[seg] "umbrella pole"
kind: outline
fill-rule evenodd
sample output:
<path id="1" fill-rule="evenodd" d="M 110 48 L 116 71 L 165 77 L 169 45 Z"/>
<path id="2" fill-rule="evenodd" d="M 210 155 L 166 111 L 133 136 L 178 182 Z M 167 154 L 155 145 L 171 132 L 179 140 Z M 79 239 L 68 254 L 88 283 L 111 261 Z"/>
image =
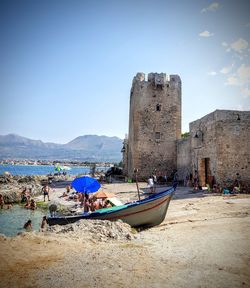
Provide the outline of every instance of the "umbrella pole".
<path id="1" fill-rule="evenodd" d="M 138 196 L 140 202 L 140 195 L 139 191 L 138 180 L 137 175 L 138 169 L 134 169 L 136 183 L 138 195 Z"/>
<path id="2" fill-rule="evenodd" d="M 84 213 L 88 211 L 85 211 L 85 208 L 86 204 L 85 206 L 86 200 L 86 196 L 85 191 L 83 194 L 84 198 L 83 205 L 83 209 Z"/>

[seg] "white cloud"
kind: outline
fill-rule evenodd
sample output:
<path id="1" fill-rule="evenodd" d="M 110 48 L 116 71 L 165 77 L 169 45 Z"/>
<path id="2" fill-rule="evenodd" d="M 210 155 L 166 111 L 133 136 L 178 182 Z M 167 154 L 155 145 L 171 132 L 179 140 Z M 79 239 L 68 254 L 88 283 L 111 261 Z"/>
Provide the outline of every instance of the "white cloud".
<path id="1" fill-rule="evenodd" d="M 231 49 L 232 49 L 237 52 L 240 53 L 244 52 L 242 51 L 246 49 L 247 49 L 248 45 L 248 43 L 245 39 L 239 38 L 238 40 L 230 44 Z"/>
<path id="2" fill-rule="evenodd" d="M 216 11 L 220 6 L 221 5 L 217 2 L 215 2 L 211 3 L 208 7 L 202 9 L 201 12 L 203 13 L 209 11 Z"/>
<path id="3" fill-rule="evenodd" d="M 250 83 L 250 66 L 246 66 L 245 64 L 242 64 L 237 70 L 235 74 L 231 75 L 227 78 L 227 82 L 224 84 L 229 85 L 241 86 L 243 90 L 247 88 L 246 87 L 244 87 Z M 248 90 L 244 90 L 246 91 Z"/>
<path id="4" fill-rule="evenodd" d="M 210 37 L 214 35 L 214 34 L 206 30 L 206 31 L 201 32 L 199 35 L 199 36 L 204 37 Z"/>
<path id="5" fill-rule="evenodd" d="M 250 97 L 250 89 L 247 87 L 246 87 L 242 89 L 241 92 L 244 98 L 246 98 Z"/>
<path id="6" fill-rule="evenodd" d="M 239 86 L 240 85 L 237 77 L 233 76 L 229 76 L 227 79 L 227 83 L 226 81 L 225 85 L 234 86 Z"/>
<path id="7" fill-rule="evenodd" d="M 245 64 L 242 64 L 237 71 L 237 73 L 242 84 L 250 83 L 250 66 L 245 66 Z"/>
<path id="8" fill-rule="evenodd" d="M 220 73 L 224 74 L 228 74 L 232 69 L 232 66 L 226 66 L 228 67 L 223 67 L 220 71 Z"/>
<path id="9" fill-rule="evenodd" d="M 228 47 L 228 43 L 224 42 L 222 42 L 222 46 L 227 47 Z"/>
<path id="10" fill-rule="evenodd" d="M 213 76 L 217 75 L 217 72 L 213 71 L 209 72 L 208 71 L 208 75 Z"/>

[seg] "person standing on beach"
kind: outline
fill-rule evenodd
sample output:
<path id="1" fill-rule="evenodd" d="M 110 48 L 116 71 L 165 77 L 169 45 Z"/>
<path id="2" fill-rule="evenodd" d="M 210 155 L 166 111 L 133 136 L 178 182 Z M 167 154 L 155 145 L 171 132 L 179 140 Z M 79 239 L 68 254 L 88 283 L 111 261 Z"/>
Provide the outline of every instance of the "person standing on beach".
<path id="1" fill-rule="evenodd" d="M 155 191 L 154 183 L 153 176 L 150 176 L 148 180 L 148 186 L 150 189 L 150 193 L 154 193 Z"/>
<path id="2" fill-rule="evenodd" d="M 193 181 L 193 187 L 194 191 L 197 191 L 199 188 L 199 181 L 198 172 L 196 169 L 194 174 Z"/>
<path id="3" fill-rule="evenodd" d="M 48 197 L 48 201 L 50 201 L 49 196 L 49 194 L 50 190 L 49 185 L 45 185 L 42 189 L 42 190 L 44 197 L 44 203 L 45 201 L 45 197 L 47 196 Z"/>

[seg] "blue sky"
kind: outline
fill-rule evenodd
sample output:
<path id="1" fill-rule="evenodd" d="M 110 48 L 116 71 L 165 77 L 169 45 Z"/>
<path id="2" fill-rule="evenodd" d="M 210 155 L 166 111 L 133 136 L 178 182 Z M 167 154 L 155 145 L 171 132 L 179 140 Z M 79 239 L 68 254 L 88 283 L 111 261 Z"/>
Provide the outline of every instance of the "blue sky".
<path id="1" fill-rule="evenodd" d="M 250 65 L 249 61 L 250 47 L 250 1 L 198 1 L 124 0 L 109 1 L 57 0 L 0 0 L 0 31 L 1 35 L 0 56 L 0 112 L 1 118 L 0 135 L 12 133 L 47 142 L 65 143 L 80 135 L 91 134 L 123 137 L 128 132 L 129 98 L 132 81 L 137 72 L 155 72 L 180 75 L 182 82 L 182 131 L 187 132 L 189 123 L 217 109 L 250 110 Z"/>

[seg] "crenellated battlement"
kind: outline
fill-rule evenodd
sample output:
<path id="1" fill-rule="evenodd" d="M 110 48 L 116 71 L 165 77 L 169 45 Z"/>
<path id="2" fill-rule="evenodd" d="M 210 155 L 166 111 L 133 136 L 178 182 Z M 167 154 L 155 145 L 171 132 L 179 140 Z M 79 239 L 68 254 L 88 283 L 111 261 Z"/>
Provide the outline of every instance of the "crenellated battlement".
<path id="1" fill-rule="evenodd" d="M 146 74 L 144 73 L 137 73 L 133 80 L 133 84 L 137 83 L 141 84 L 141 82 L 148 83 L 156 87 L 163 86 L 161 87 L 173 84 L 176 86 L 181 85 L 181 80 L 179 76 L 180 75 L 168 75 L 165 73 L 149 73 L 146 78 Z"/>

